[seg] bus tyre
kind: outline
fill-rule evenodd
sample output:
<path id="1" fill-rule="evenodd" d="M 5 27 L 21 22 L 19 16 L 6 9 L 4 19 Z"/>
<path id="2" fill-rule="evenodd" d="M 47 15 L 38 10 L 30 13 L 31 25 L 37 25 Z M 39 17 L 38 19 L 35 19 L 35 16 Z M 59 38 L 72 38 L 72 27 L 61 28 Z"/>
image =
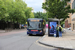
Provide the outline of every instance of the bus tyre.
<path id="1" fill-rule="evenodd" d="M 43 37 L 45 33 L 42 33 L 42 35 Z"/>
<path id="2" fill-rule="evenodd" d="M 32 34 L 29 34 L 30 37 Z"/>
<path id="3" fill-rule="evenodd" d="M 44 35 L 43 33 L 42 36 Z"/>
<path id="4" fill-rule="evenodd" d="M 45 31 L 44 34 L 45 36 Z"/>
<path id="5" fill-rule="evenodd" d="M 47 35 L 50 36 L 50 34 Z"/>

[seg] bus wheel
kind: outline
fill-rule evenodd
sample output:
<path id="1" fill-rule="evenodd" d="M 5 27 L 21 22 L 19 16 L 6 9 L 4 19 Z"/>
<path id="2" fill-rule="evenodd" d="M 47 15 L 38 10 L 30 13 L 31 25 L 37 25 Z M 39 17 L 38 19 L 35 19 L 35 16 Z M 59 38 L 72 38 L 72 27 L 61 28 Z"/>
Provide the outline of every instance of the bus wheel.
<path id="1" fill-rule="evenodd" d="M 50 34 L 47 35 L 50 36 Z"/>
<path id="2" fill-rule="evenodd" d="M 29 34 L 30 37 L 32 34 Z"/>
<path id="3" fill-rule="evenodd" d="M 44 33 L 42 33 L 42 36 L 44 36 Z"/>

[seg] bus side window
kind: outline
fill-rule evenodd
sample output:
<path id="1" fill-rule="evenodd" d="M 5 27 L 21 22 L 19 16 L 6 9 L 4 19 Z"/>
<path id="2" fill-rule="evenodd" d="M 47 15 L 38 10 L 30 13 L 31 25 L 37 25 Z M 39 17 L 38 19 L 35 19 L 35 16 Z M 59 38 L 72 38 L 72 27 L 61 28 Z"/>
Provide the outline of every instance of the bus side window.
<path id="1" fill-rule="evenodd" d="M 39 23 L 39 28 L 41 28 L 41 23 Z"/>

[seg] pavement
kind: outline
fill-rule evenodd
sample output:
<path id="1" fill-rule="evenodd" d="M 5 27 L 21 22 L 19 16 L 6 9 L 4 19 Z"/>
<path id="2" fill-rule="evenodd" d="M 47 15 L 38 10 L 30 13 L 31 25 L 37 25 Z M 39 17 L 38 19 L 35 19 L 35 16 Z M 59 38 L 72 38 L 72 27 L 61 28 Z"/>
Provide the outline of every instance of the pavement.
<path id="1" fill-rule="evenodd" d="M 7 30 L 0 30 L 0 33 L 3 33 L 10 32 L 22 30 L 27 30 L 25 29 L 11 29 Z"/>
<path id="2" fill-rule="evenodd" d="M 66 33 L 62 34 L 62 37 L 60 38 L 58 37 L 48 36 L 48 34 L 47 34 L 41 38 L 38 42 L 41 44 L 48 46 L 57 48 L 61 49 L 74 50 L 75 50 L 75 31 L 67 30 L 66 29 Z M 47 33 L 48 33 L 48 32 L 47 31 Z"/>
<path id="3" fill-rule="evenodd" d="M 8 31 L 4 30 L 0 30 L 0 36 L 2 36 L 14 34 L 21 33 L 22 31 L 22 33 L 27 31 L 27 29 L 15 29 L 13 30 L 6 30 Z"/>
<path id="4" fill-rule="evenodd" d="M 4 33 L 6 31 L 4 30 L 0 30 L 0 33 Z"/>

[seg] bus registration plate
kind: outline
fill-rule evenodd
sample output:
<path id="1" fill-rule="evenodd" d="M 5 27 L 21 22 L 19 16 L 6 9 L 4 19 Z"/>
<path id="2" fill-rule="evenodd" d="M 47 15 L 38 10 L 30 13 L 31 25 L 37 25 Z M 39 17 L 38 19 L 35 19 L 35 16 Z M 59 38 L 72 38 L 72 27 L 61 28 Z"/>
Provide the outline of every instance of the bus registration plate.
<path id="1" fill-rule="evenodd" d="M 34 33 L 33 31 L 33 35 L 36 35 L 35 31 Z"/>

